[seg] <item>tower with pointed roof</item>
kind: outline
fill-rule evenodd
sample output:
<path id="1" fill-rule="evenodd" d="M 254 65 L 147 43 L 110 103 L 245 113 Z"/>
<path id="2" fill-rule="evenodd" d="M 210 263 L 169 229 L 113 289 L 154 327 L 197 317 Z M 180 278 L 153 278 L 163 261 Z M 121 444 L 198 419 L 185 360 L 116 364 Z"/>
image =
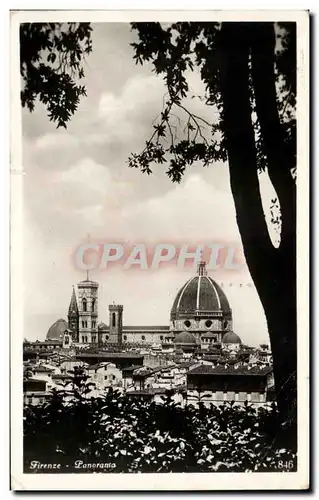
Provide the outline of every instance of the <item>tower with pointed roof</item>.
<path id="1" fill-rule="evenodd" d="M 78 342 L 79 338 L 79 314 L 76 296 L 74 286 L 73 289 L 69 307 L 68 314 L 68 329 L 72 331 L 72 339 L 74 342 Z"/>

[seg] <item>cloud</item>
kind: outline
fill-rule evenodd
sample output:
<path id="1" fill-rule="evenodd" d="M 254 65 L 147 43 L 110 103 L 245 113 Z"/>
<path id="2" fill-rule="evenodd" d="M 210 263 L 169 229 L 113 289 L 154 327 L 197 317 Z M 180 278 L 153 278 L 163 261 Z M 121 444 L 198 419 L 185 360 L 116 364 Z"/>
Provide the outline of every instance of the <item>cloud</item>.
<path id="1" fill-rule="evenodd" d="M 57 130 L 48 119 L 42 106 L 37 107 L 33 114 L 23 112 L 23 163 L 24 169 L 25 237 L 23 245 L 25 265 L 26 303 L 26 336 L 43 338 L 53 319 L 65 317 L 73 284 L 84 277 L 74 266 L 72 260 L 73 251 L 89 232 L 92 238 L 103 238 L 136 242 L 183 239 L 192 243 L 204 239 L 240 241 L 230 188 L 228 170 L 226 164 L 216 164 L 207 169 L 197 164 L 188 169 L 180 185 L 173 185 L 165 173 L 166 166 L 156 168 L 151 176 L 143 175 L 140 171 L 127 168 L 127 159 L 131 152 L 140 151 L 151 132 L 153 121 L 162 109 L 165 90 L 162 80 L 151 73 L 149 67 L 134 66 L 130 44 L 133 36 L 127 25 L 106 25 L 101 23 L 94 27 L 93 53 L 88 59 L 85 82 L 89 96 L 83 99 L 67 130 Z M 173 268 L 164 268 L 157 272 L 124 272 L 119 266 L 106 272 L 92 275 L 100 282 L 100 318 L 107 322 L 107 306 L 113 299 L 125 305 L 124 320 L 126 324 L 152 323 L 167 324 L 171 305 L 178 289 L 189 276 L 189 270 L 179 271 Z M 245 339 L 264 341 L 267 337 L 264 317 L 255 288 L 231 293 L 237 333 Z M 192 111 L 210 121 L 217 119 L 214 108 L 206 106 L 196 98 L 190 99 L 186 103 Z M 192 95 L 203 95 L 204 89 L 198 72 L 188 74 Z M 233 276 L 239 288 L 240 280 L 251 281 L 247 270 L 244 276 Z M 176 110 L 176 123 L 186 118 L 181 110 Z"/>

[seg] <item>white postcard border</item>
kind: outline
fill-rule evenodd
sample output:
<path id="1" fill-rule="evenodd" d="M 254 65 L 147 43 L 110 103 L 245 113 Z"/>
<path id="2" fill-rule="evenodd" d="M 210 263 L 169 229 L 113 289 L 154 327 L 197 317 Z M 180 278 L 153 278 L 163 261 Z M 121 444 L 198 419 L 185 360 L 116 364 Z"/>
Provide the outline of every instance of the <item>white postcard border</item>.
<path id="1" fill-rule="evenodd" d="M 17 491 L 40 490 L 44 491 L 79 490 L 109 490 L 130 491 L 139 490 L 192 491 L 201 490 L 284 490 L 307 489 L 309 485 L 309 96 L 309 13 L 305 11 L 272 11 L 268 10 L 250 11 L 176 11 L 127 11 L 19 11 L 11 13 L 11 93 L 10 100 L 11 122 L 11 158 L 11 363 L 11 488 Z M 223 473 L 107 474 L 24 474 L 23 469 L 23 447 L 22 438 L 23 410 L 22 375 L 23 309 L 23 295 L 25 284 L 23 280 L 23 258 L 21 248 L 23 233 L 23 208 L 22 185 L 24 173 L 22 160 L 19 55 L 19 22 L 27 22 L 62 21 L 107 22 L 160 21 L 172 22 L 184 20 L 201 21 L 297 21 L 297 27 L 297 159 L 302 168 L 298 169 L 297 192 L 297 266 L 298 288 L 297 292 L 298 328 L 298 473 Z"/>

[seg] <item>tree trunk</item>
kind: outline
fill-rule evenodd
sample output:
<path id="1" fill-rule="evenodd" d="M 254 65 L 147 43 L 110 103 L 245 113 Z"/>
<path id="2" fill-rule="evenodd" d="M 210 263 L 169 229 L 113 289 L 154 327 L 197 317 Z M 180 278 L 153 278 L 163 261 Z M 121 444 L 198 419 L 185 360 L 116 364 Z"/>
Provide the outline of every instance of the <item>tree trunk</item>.
<path id="1" fill-rule="evenodd" d="M 235 205 L 238 226 L 242 240 L 246 261 L 264 309 L 267 322 L 273 356 L 275 383 L 277 394 L 278 407 L 283 421 L 287 420 L 292 413 L 295 419 L 294 409 L 296 405 L 296 329 L 295 312 L 296 308 L 295 295 L 295 277 L 293 267 L 293 251 L 284 252 L 283 247 L 279 250 L 273 247 L 269 235 L 262 206 L 257 170 L 257 162 L 254 132 L 251 115 L 249 80 L 249 69 L 250 39 L 249 23 L 223 23 L 220 34 L 221 65 L 221 87 L 223 102 L 223 124 L 229 163 L 231 187 Z M 285 198 L 284 186 L 282 186 L 281 199 Z M 289 250 L 288 235 L 284 245 Z M 290 232 L 294 226 L 290 221 Z"/>
<path id="2" fill-rule="evenodd" d="M 285 349 L 285 355 L 281 355 L 277 361 L 277 377 L 280 381 L 279 388 L 280 392 L 279 396 L 283 401 L 282 406 L 286 406 L 287 419 L 296 420 L 297 389 L 296 385 L 297 355 L 297 327 L 296 304 L 296 186 L 291 174 L 291 170 L 295 165 L 295 152 L 288 147 L 284 137 L 283 128 L 281 124 L 277 105 L 275 81 L 275 35 L 273 23 L 263 23 L 258 26 L 253 23 L 251 27 L 252 36 L 251 45 L 252 78 L 256 105 L 256 109 L 266 154 L 269 176 L 277 193 L 280 204 L 282 225 L 280 246 L 276 251 L 276 271 L 279 279 L 276 285 L 276 297 L 281 306 L 278 319 L 275 314 L 277 308 L 270 306 L 270 314 L 266 315 L 268 323 L 274 332 L 273 345 L 276 350 Z M 284 322 L 282 332 L 275 331 L 282 322 Z"/>

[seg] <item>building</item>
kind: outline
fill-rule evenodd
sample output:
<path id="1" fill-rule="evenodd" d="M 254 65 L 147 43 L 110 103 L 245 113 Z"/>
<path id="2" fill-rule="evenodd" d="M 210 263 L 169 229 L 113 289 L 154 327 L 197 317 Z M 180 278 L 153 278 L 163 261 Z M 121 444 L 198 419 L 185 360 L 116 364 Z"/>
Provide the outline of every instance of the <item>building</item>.
<path id="1" fill-rule="evenodd" d="M 98 302 L 98 283 L 88 279 L 80 282 L 77 286 L 77 292 L 73 289 L 68 311 L 68 321 L 60 319 L 49 328 L 46 342 L 53 341 L 62 343 L 62 348 L 88 346 L 108 347 L 116 345 L 120 347 L 161 345 L 162 350 L 169 352 L 179 348 L 184 351 L 193 352 L 198 348 L 206 348 L 215 343 L 220 343 L 231 350 L 237 350 L 242 343 L 237 335 L 232 333 L 232 312 L 227 297 L 219 285 L 207 274 L 205 261 L 198 264 L 198 272 L 185 283 L 178 292 L 172 306 L 170 313 L 170 319 L 167 325 L 139 326 L 124 325 L 124 305 L 114 304 L 108 305 L 108 325 L 102 321 L 98 322 L 99 309 Z"/>
<path id="2" fill-rule="evenodd" d="M 139 390 L 135 388 L 135 389 L 127 391 L 126 395 L 132 399 L 136 399 L 162 404 L 168 396 L 172 398 L 173 402 L 182 406 L 184 405 L 185 395 L 183 391 L 179 390 L 172 390 L 164 388 L 154 388 L 150 387 L 148 388 Z"/>
<path id="3" fill-rule="evenodd" d="M 269 400 L 268 395 L 269 390 L 273 387 L 273 371 L 272 367 L 251 366 L 226 365 L 205 365 L 203 364 L 190 369 L 187 373 L 187 403 L 196 405 L 201 402 L 205 404 L 214 404 L 219 405 L 224 403 L 233 401 L 237 404 L 243 404 L 247 401 L 257 406 L 263 405 Z"/>
<path id="4" fill-rule="evenodd" d="M 89 376 L 90 382 L 94 383 L 97 389 L 104 389 L 108 387 L 113 387 L 115 388 L 122 387 L 122 381 L 123 379 L 121 370 L 113 363 L 106 362 L 102 362 L 95 365 L 90 365 L 85 369 L 85 373 Z"/>
<path id="5" fill-rule="evenodd" d="M 75 354 L 75 359 L 80 362 L 86 363 L 89 365 L 95 365 L 99 363 L 106 362 L 112 363 L 117 367 L 121 369 L 128 366 L 134 365 L 143 366 L 143 355 L 135 353 L 127 352 L 105 352 L 101 351 L 96 353 L 86 352 L 80 352 Z"/>
<path id="6" fill-rule="evenodd" d="M 42 404 L 50 398 L 50 394 L 47 390 L 47 383 L 45 380 L 33 378 L 26 378 L 23 382 L 23 398 L 24 404 L 36 406 Z"/>

